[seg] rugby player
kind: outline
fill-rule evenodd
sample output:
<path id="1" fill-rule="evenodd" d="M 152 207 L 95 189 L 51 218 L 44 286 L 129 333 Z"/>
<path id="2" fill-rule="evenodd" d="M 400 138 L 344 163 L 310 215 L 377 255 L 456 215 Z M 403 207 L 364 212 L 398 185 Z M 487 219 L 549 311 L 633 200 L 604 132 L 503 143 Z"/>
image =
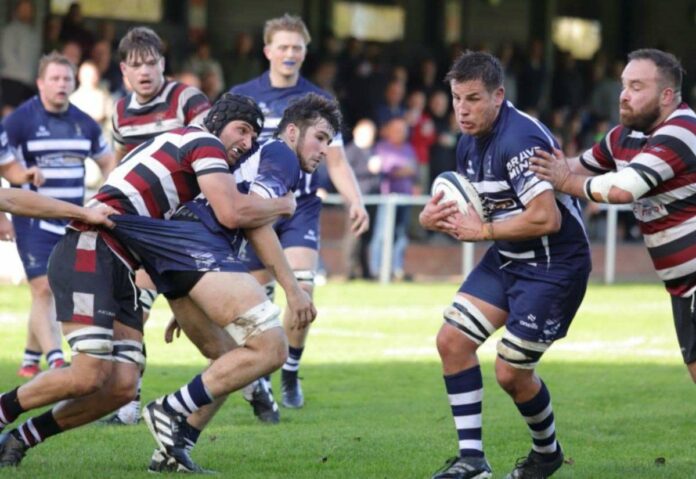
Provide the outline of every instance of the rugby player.
<path id="1" fill-rule="evenodd" d="M 696 253 L 692 247 L 696 237 L 696 212 L 691 205 L 696 194 L 696 174 L 691 169 L 696 163 L 696 112 L 681 100 L 683 69 L 678 59 L 672 54 L 656 49 L 639 49 L 630 53 L 622 77 L 623 88 L 620 97 L 620 124 L 609 131 L 601 141 L 578 157 L 565 161 L 562 152 L 555 150 L 554 155 L 538 153 L 532 160 L 531 168 L 539 177 L 551 182 L 557 190 L 595 202 L 623 204 L 631 203 L 656 271 L 670 295 L 674 323 L 682 357 L 692 379 L 696 383 L 696 318 L 694 306 L 696 287 Z"/>
<path id="2" fill-rule="evenodd" d="M 191 124 L 200 125 L 211 106 L 207 97 L 198 89 L 179 82 L 165 79 L 164 74 L 165 63 L 163 43 L 159 36 L 150 28 L 140 26 L 130 29 L 120 41 L 118 51 L 121 72 L 133 91 L 118 101 L 115 106 L 112 123 L 116 157 L 119 161 L 129 152 L 146 141 L 162 133 Z M 119 409 L 115 414 L 105 420 L 106 424 L 129 425 L 136 424 L 140 417 L 140 393 L 142 382 L 142 377 L 139 382 L 137 397 L 133 401 Z M 150 310 L 157 296 L 157 291 L 145 272 L 140 269 L 136 274 L 136 283 L 140 289 L 140 299 L 143 307 L 145 322 L 149 316 Z"/>
<path id="3" fill-rule="evenodd" d="M 444 380 L 459 440 L 459 455 L 447 463 L 433 478 L 486 478 L 492 475 L 482 444 L 482 407 L 483 385 L 477 350 L 498 328 L 505 327 L 505 333 L 498 342 L 495 372 L 498 383 L 511 398 L 529 429 L 533 445 L 527 457 L 518 461 L 508 478 L 543 478 L 552 475 L 563 463 L 563 453 L 556 436 L 554 415 L 549 390 L 535 370 L 542 356 L 554 342 L 564 337 L 584 296 L 591 267 L 589 246 L 577 201 L 566 195 L 555 195 L 550 183 L 537 179 L 529 169 L 528 159 L 538 148 L 549 152 L 557 145 L 548 129 L 538 121 L 521 112 L 505 99 L 503 71 L 499 61 L 488 53 L 466 52 L 455 61 L 446 77 L 451 89 L 456 119 L 463 134 L 458 143 L 456 152 L 457 168 L 476 188 L 489 215 L 489 221 L 483 221 L 471 207 L 466 215 L 459 212 L 452 202 L 441 202 L 442 192 L 432 198 L 420 214 L 420 222 L 425 228 L 446 233 L 461 241 L 493 241 L 492 246 L 460 287 L 452 303 L 444 312 L 444 322 L 437 336 L 437 347 L 443 364 Z"/>
<path id="4" fill-rule="evenodd" d="M 115 165 L 113 153 L 102 134 L 99 125 L 85 113 L 69 103 L 69 95 L 75 90 L 75 68 L 65 56 L 52 52 L 39 60 L 37 82 L 38 94 L 23 103 L 3 121 L 9 145 L 19 160 L 27 166 L 40 168 L 46 181 L 42 185 L 31 184 L 31 190 L 82 206 L 85 193 L 85 161 L 88 156 L 96 161 L 104 178 Z M 51 369 L 65 365 L 58 326 L 55 320 L 54 299 L 47 278 L 48 259 L 54 247 L 64 234 L 66 221 L 58 218 L 37 219 L 14 215 L 13 220 L 18 252 L 24 267 L 30 289 L 31 299 L 26 347 L 22 364 L 18 372 L 19 376 L 30 378 L 40 372 L 39 363 L 43 352 Z"/>
<path id="5" fill-rule="evenodd" d="M 57 315 L 74 356 L 70 367 L 51 370 L 12 390 L 0 395 L 0 427 L 5 427 L 26 411 L 53 404 L 50 410 L 28 420 L 0 438 L 0 467 L 18 466 L 28 449 L 57 434 L 95 420 L 134 399 L 140 370 L 144 365 L 142 346 L 142 310 L 134 283 L 134 271 L 140 264 L 139 259 L 107 229 L 98 229 L 73 221 L 69 230 L 56 247 L 49 264 L 49 279 L 56 298 Z M 295 205 L 294 198 L 263 199 L 240 193 L 229 168 L 249 149 L 263 122 L 262 114 L 253 100 L 238 94 L 223 97 L 216 105 L 220 114 L 206 118 L 206 130 L 192 126 L 177 129 L 150 140 L 125 157 L 89 205 L 107 205 L 121 213 L 166 219 L 182 204 L 204 193 L 219 221 L 228 228 L 255 227 L 263 234 L 266 229 L 273 235 L 269 222 L 280 216 L 293 214 Z M 278 273 L 279 280 L 287 278 L 289 306 L 300 323 L 314 317 L 314 307 L 295 281 L 276 240 L 264 242 L 262 250 Z M 281 332 L 250 339 L 239 351 L 238 371 L 244 377 L 248 377 L 247 369 L 261 368 L 278 357 L 277 352 L 285 347 Z M 262 320 L 272 321 L 272 311 L 264 306 L 258 311 L 243 311 L 242 306 L 228 310 L 228 321 L 244 323 L 250 327 Z M 212 288 L 201 293 L 218 306 L 224 306 Z M 193 383 L 202 386 L 199 376 Z"/>
<path id="6" fill-rule="evenodd" d="M 231 92 L 248 95 L 258 102 L 267 119 L 260 139 L 270 138 L 276 129 L 289 102 L 293 99 L 311 92 L 331 98 L 330 94 L 320 89 L 300 75 L 300 70 L 305 58 L 310 38 L 309 32 L 301 18 L 287 14 L 267 21 L 264 28 L 264 53 L 269 62 L 269 70 L 251 81 L 231 88 Z M 289 262 L 304 290 L 312 296 L 315 276 L 318 267 L 320 198 L 316 195 L 317 187 L 316 177 L 306 173 L 304 184 L 297 192 L 297 211 L 292 218 L 276 225 L 277 233 Z M 369 228 L 369 218 L 363 205 L 361 193 L 353 172 L 346 158 L 341 134 L 337 131 L 327 157 L 327 166 L 330 178 L 339 193 L 344 197 L 348 210 L 353 234 L 360 235 Z M 301 408 L 304 403 L 304 397 L 298 377 L 299 366 L 310 328 L 290 330 L 287 311 L 284 319 L 289 345 L 288 359 L 282 368 L 281 386 L 283 406 L 291 408 Z M 279 422 L 278 407 L 272 395 L 269 380 L 261 380 L 245 388 L 245 396 L 250 402 L 257 417 L 264 422 Z M 265 269 L 252 250 L 247 254 L 247 264 L 252 273 L 266 289 L 268 297 L 273 301 L 274 293 L 274 281 L 272 273 Z"/>

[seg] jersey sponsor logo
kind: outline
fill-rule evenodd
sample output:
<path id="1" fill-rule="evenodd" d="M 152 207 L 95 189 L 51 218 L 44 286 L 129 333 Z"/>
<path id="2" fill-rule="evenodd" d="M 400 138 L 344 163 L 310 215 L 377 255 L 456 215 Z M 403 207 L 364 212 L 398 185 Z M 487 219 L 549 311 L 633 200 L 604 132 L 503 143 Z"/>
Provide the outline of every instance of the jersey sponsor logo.
<path id="1" fill-rule="evenodd" d="M 513 179 L 529 170 L 529 158 L 533 156 L 537 147 L 532 148 L 528 148 L 522 151 L 515 156 L 508 160 L 506 164 L 509 175 L 511 179 Z"/>
<path id="2" fill-rule="evenodd" d="M 666 216 L 668 212 L 664 204 L 658 204 L 651 201 L 645 201 L 639 200 L 633 203 L 633 211 L 636 218 L 637 219 L 642 222 L 648 222 Z"/>
<path id="3" fill-rule="evenodd" d="M 529 329 L 538 330 L 539 328 L 535 321 L 536 321 L 536 316 L 532 314 L 527 315 L 527 321 L 523 320 L 520 320 L 520 325 L 521 325 Z"/>
<path id="4" fill-rule="evenodd" d="M 46 137 L 51 135 L 50 131 L 43 125 L 40 125 L 38 129 L 35 134 L 38 137 Z"/>
<path id="5" fill-rule="evenodd" d="M 313 229 L 309 229 L 305 235 L 304 234 L 304 238 L 305 240 L 314 241 L 318 241 L 318 239 L 316 235 L 316 233 Z"/>

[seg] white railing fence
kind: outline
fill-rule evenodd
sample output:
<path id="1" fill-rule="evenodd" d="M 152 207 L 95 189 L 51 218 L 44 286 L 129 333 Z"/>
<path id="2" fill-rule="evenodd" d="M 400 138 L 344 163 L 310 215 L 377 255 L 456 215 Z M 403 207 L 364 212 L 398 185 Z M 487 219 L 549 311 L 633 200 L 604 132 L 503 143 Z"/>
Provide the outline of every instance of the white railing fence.
<path id="1" fill-rule="evenodd" d="M 364 203 L 370 205 L 384 205 L 386 209 L 382 254 L 379 275 L 379 282 L 383 284 L 389 283 L 391 278 L 391 269 L 393 250 L 393 240 L 396 217 L 396 206 L 413 205 L 424 205 L 431 199 L 428 195 L 415 196 L 400 194 L 390 194 L 388 195 L 363 195 Z M 615 282 L 618 211 L 631 211 L 631 205 L 615 205 L 601 204 L 600 210 L 606 212 L 607 217 L 606 228 L 604 282 L 610 284 Z M 474 253 L 475 243 L 462 242 L 462 274 L 465 278 L 474 267 Z M 325 204 L 340 205 L 345 203 L 339 194 L 329 194 L 323 200 Z"/>

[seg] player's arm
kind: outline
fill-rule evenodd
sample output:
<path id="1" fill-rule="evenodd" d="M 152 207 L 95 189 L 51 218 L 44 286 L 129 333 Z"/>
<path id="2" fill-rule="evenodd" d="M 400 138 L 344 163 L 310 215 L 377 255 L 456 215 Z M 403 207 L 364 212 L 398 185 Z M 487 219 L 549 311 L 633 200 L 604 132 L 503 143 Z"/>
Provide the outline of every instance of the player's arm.
<path id="1" fill-rule="evenodd" d="M 255 228 L 272 222 L 280 216 L 289 216 L 293 214 L 296 204 L 294 196 L 290 193 L 280 198 L 265 199 L 255 195 L 245 195 L 238 191 L 233 174 L 218 172 L 198 176 L 198 181 L 201 191 L 208 200 L 218 221 L 228 229 L 245 228 Z"/>
<path id="2" fill-rule="evenodd" d="M 353 171 L 348 162 L 342 145 L 329 147 L 327 157 L 327 168 L 330 179 L 337 190 L 343 197 L 348 207 L 349 215 L 351 222 L 351 230 L 355 235 L 359 235 L 365 232 L 369 227 L 369 217 L 363 203 L 361 192 Z"/>
<path id="3" fill-rule="evenodd" d="M 542 151 L 537 151 L 536 156 L 531 159 L 530 169 L 541 179 L 549 181 L 557 191 L 598 202 L 621 204 L 630 203 L 642 196 L 655 186 L 655 181 L 648 176 L 631 167 L 625 168 L 618 172 L 612 171 L 600 174 L 583 166 L 579 157 L 567 160 L 560 150 L 555 149 L 552 154 Z"/>
<path id="4" fill-rule="evenodd" d="M 8 181 L 13 184 L 18 185 L 26 183 L 30 183 L 37 187 L 42 185 L 45 181 L 44 175 L 38 167 L 34 166 L 26 169 L 21 163 L 15 160 L 3 165 L 0 165 L 0 177 L 4 177 Z"/>
<path id="5" fill-rule="evenodd" d="M 4 213 L 0 211 L 0 241 L 13 241 L 15 238 L 15 233 L 14 228 L 12 223 L 9 219 Z"/>
<path id="6" fill-rule="evenodd" d="M 446 228 L 448 233 L 460 241 L 473 241 L 502 240 L 515 241 L 536 238 L 558 232 L 561 226 L 561 214 L 557 206 L 553 190 L 549 189 L 540 193 L 527 203 L 525 209 L 521 213 L 504 220 L 496 222 L 483 222 L 470 204 L 467 215 L 458 212 L 445 219 Z"/>
<path id="7" fill-rule="evenodd" d="M 113 227 L 114 225 L 107 217 L 118 212 L 112 208 L 104 205 L 93 208 L 86 208 L 29 191 L 14 189 L 0 189 L 0 211 L 8 212 L 14 215 L 27 216 L 39 218 L 63 218 L 81 221 L 85 223 Z"/>
<path id="8" fill-rule="evenodd" d="M 270 223 L 261 227 L 245 230 L 246 237 L 261 261 L 270 273 L 274 276 L 285 292 L 288 306 L 291 312 L 292 328 L 304 329 L 315 319 L 317 312 L 310 298 L 305 291 L 301 289 L 288 262 L 276 233 Z"/>
<path id="9" fill-rule="evenodd" d="M 116 154 L 110 151 L 103 154 L 97 158 L 94 159 L 99 168 L 103 179 L 106 179 L 111 171 L 117 166 L 119 160 L 116 159 Z"/>

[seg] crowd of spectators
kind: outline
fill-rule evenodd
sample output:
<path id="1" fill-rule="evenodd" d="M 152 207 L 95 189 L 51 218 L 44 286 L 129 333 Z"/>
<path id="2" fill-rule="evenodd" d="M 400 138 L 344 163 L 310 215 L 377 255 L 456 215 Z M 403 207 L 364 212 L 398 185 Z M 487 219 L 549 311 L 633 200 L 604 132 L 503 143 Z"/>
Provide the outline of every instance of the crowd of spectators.
<path id="1" fill-rule="evenodd" d="M 322 88 L 335 94 L 341 104 L 345 121 L 343 134 L 346 145 L 351 148 L 354 128 L 368 121 L 373 125 L 374 137 L 363 156 L 383 161 L 365 172 L 382 181 L 380 187 L 363 193 L 390 193 L 396 183 L 401 194 L 427 194 L 434 178 L 441 172 L 455 168 L 455 150 L 459 129 L 452 113 L 449 90 L 442 80 L 453 57 L 466 46 L 453 45 L 445 55 L 419 54 L 417 59 L 401 63 L 390 45 L 350 38 L 344 40 L 328 37 L 319 42 L 319 47 L 309 52 L 304 74 Z M 544 43 L 532 39 L 527 48 L 504 42 L 496 48 L 481 46 L 471 48 L 493 51 L 500 58 L 505 70 L 506 97 L 520 109 L 542 119 L 554 132 L 567 155 L 577 155 L 618 122 L 618 93 L 621 89 L 620 74 L 624 63 L 599 53 L 592 61 L 578 62 L 568 53 L 557 51 L 551 64 L 545 57 Z M 112 103 L 127 91 L 116 54 L 118 38 L 114 22 L 103 20 L 93 30 L 87 26 L 78 3 L 73 3 L 64 16 L 49 15 L 43 22 L 43 35 L 38 34 L 31 0 L 20 0 L 15 6 L 12 19 L 2 30 L 0 57 L 0 91 L 3 116 L 35 92 L 36 67 L 40 53 L 58 50 L 70 58 L 79 69 L 79 87 L 72 97 L 73 102 L 92 116 L 109 134 Z M 198 34 L 191 42 L 190 52 L 169 52 L 167 73 L 185 83 L 198 87 L 213 101 L 231 86 L 257 76 L 266 65 L 256 32 L 236 32 L 230 51 L 217 51 L 205 34 Z M 626 239 L 635 239 L 629 214 L 625 216 L 624 235 Z M 407 217 L 397 228 L 399 235 L 411 214 L 400 211 L 398 217 Z M 395 274 L 400 275 L 402 257 L 395 259 Z M 380 233 L 379 214 L 374 211 L 375 232 Z M 380 250 L 374 243 L 379 234 L 374 234 L 372 252 L 377 258 Z M 394 141 L 399 135 L 391 132 L 396 129 L 405 131 L 403 140 Z M 399 162 L 383 152 L 393 153 L 399 147 Z M 407 238 L 401 236 L 396 239 L 399 252 Z M 364 276 L 375 274 L 374 265 L 369 272 L 362 268 Z M 549 64 L 555 65 L 552 71 L 546 71 Z"/>

